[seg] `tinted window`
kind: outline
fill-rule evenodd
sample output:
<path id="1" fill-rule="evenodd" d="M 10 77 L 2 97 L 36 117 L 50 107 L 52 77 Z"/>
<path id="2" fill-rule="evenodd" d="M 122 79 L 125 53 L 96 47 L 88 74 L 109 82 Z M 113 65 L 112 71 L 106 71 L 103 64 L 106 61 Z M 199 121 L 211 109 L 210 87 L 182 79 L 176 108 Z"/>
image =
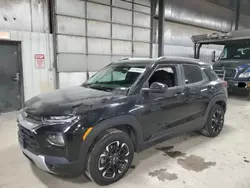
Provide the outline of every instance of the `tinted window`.
<path id="1" fill-rule="evenodd" d="M 176 71 L 175 67 L 167 66 L 163 66 L 159 68 L 153 73 L 153 74 L 150 78 L 148 82 L 149 88 L 152 83 L 157 82 L 167 85 L 168 87 L 172 87 L 176 86 Z"/>
<path id="2" fill-rule="evenodd" d="M 183 65 L 184 72 L 185 78 L 185 80 L 186 84 L 190 84 L 202 81 L 203 79 L 203 74 L 201 69 L 200 68 L 200 67 L 192 65 Z"/>
<path id="3" fill-rule="evenodd" d="M 208 68 L 207 68 L 203 69 L 203 70 L 207 76 L 208 76 L 209 80 L 214 81 L 219 79 L 219 78 L 213 70 Z"/>
<path id="4" fill-rule="evenodd" d="M 250 44 L 228 44 L 230 45 L 226 45 L 223 51 L 220 56 L 220 59 L 250 59 Z"/>

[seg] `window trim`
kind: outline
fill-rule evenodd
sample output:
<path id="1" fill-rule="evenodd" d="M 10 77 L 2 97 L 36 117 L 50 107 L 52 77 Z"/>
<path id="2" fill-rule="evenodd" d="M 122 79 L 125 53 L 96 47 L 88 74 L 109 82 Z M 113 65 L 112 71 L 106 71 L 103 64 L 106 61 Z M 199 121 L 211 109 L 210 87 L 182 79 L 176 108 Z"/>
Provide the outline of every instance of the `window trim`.
<path id="1" fill-rule="evenodd" d="M 217 79 L 216 80 L 212 79 L 210 79 L 210 78 L 205 71 L 206 70 L 210 70 L 207 68 L 202 67 L 202 70 L 205 74 L 209 81 L 215 81 L 220 79 L 216 73 L 215 73 L 213 69 L 210 69 L 213 74 L 214 74 Z"/>
<path id="2" fill-rule="evenodd" d="M 183 75 L 182 79 L 184 86 L 192 86 L 199 85 L 201 84 L 209 81 L 209 79 L 205 73 L 202 69 L 202 67 L 198 65 L 188 64 L 181 64 L 182 70 L 182 75 Z M 186 84 L 185 81 L 185 74 L 184 65 L 189 66 L 193 66 L 194 68 L 194 66 L 199 68 L 202 74 L 202 80 L 194 83 Z"/>

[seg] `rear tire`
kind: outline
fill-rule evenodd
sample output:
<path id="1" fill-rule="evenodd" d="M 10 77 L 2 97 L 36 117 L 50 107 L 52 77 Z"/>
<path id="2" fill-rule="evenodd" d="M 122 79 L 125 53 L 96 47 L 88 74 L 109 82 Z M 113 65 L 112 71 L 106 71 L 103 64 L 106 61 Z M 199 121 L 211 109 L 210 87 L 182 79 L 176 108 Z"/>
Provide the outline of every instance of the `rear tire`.
<path id="1" fill-rule="evenodd" d="M 215 104 L 211 109 L 209 114 L 208 117 L 207 122 L 201 132 L 204 135 L 208 137 L 215 137 L 219 135 L 222 130 L 222 129 L 224 125 L 224 121 L 225 111 L 223 107 L 217 104 Z"/>
<path id="2" fill-rule="evenodd" d="M 113 183 L 121 179 L 126 173 L 131 165 L 133 159 L 134 153 L 134 148 L 132 140 L 130 138 L 126 133 L 116 129 L 107 130 L 95 143 L 93 147 L 88 156 L 86 167 L 86 173 L 89 178 L 93 181 L 99 185 L 108 185 Z"/>

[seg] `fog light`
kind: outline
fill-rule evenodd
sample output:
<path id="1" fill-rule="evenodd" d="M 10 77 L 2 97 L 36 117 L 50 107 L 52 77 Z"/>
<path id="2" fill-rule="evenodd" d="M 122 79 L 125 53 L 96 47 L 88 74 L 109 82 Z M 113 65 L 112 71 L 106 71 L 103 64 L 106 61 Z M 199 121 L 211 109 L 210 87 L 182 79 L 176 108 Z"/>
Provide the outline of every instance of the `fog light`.
<path id="1" fill-rule="evenodd" d="M 56 146 L 60 146 L 61 147 L 65 145 L 64 139 L 62 134 L 60 133 L 51 133 L 50 135 L 49 133 L 47 139 L 49 143 Z"/>

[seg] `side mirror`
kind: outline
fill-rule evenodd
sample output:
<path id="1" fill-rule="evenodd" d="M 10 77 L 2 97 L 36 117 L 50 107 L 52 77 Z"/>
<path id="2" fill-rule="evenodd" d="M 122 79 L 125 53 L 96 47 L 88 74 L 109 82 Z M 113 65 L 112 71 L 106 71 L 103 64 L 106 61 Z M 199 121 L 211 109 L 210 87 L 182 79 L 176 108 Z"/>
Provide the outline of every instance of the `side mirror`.
<path id="1" fill-rule="evenodd" d="M 165 93 L 167 91 L 168 87 L 167 85 L 157 82 L 153 82 L 150 86 L 150 88 L 143 88 L 142 90 L 143 92 L 158 93 Z"/>

